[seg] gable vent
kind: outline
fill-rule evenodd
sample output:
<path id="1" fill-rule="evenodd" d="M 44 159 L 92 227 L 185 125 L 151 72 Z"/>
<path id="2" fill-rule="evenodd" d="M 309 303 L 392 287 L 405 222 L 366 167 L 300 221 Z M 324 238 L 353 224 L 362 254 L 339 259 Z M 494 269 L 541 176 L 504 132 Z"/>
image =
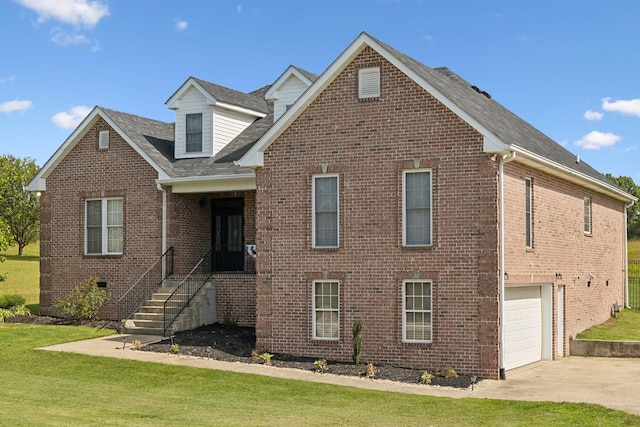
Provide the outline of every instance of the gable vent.
<path id="1" fill-rule="evenodd" d="M 99 136 L 99 149 L 108 149 L 109 147 L 109 132 L 108 130 L 106 131 L 100 131 Z"/>
<path id="2" fill-rule="evenodd" d="M 362 99 L 378 98 L 380 95 L 380 67 L 372 67 L 370 68 L 359 69 L 359 98 Z"/>

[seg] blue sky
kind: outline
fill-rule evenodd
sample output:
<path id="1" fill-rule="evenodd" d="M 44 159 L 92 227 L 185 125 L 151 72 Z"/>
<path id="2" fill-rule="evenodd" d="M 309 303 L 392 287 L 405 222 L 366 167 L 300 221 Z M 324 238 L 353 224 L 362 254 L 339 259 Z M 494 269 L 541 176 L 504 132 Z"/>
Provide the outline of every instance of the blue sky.
<path id="1" fill-rule="evenodd" d="M 33 158 L 42 166 L 95 104 L 159 120 L 173 122 L 173 112 L 163 104 L 190 75 L 247 93 L 275 81 L 290 63 L 319 75 L 363 31 L 431 67 L 447 66 L 473 84 L 490 93 L 499 102 L 605 174 L 630 176 L 640 184 L 640 2 L 630 0 L 530 1 L 496 0 L 325 0 L 321 2 L 288 1 L 106 0 L 0 0 L 0 38 L 4 40 L 0 58 L 0 153 Z"/>

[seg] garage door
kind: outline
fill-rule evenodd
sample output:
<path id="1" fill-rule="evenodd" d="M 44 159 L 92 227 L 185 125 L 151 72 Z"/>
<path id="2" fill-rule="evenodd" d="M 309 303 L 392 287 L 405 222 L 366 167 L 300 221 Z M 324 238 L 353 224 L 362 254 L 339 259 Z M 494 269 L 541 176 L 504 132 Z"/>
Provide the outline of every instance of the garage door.
<path id="1" fill-rule="evenodd" d="M 511 369 L 541 360 L 542 356 L 542 304 L 540 287 L 518 287 L 514 288 L 507 288 L 505 294 L 505 320 L 504 324 L 505 330 L 505 338 L 504 349 L 505 353 L 504 364 L 505 369 Z"/>

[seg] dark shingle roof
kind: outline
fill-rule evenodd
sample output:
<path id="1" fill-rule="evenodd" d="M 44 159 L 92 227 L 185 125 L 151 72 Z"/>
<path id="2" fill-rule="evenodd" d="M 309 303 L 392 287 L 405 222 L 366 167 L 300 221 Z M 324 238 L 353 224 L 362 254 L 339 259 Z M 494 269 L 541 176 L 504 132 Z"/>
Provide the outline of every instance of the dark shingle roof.
<path id="1" fill-rule="evenodd" d="M 544 134 L 497 102 L 472 88 L 471 84 L 447 68 L 440 68 L 432 69 L 385 44 L 374 38 L 395 57 L 437 90 L 486 129 L 507 144 L 513 145 L 579 173 L 583 174 L 607 184 L 613 185 L 605 176 L 583 161 L 576 163 L 576 156 Z"/>

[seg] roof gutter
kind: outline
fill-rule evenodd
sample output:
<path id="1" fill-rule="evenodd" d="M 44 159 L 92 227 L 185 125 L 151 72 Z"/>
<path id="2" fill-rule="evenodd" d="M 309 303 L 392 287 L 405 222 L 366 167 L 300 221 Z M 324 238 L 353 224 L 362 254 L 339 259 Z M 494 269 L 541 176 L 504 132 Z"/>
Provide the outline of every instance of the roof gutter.
<path id="1" fill-rule="evenodd" d="M 161 253 L 164 254 L 167 249 L 167 193 L 165 189 L 161 184 L 157 183 L 157 189 L 161 192 L 162 196 L 162 228 L 161 232 L 162 246 Z M 162 257 L 163 261 L 162 270 L 162 277 L 166 277 L 166 262 L 165 257 Z"/>
<path id="2" fill-rule="evenodd" d="M 624 300 L 625 308 L 630 309 L 631 307 L 629 303 L 629 281 L 628 268 L 629 270 L 628 261 L 628 236 L 627 232 L 628 222 L 628 209 L 634 205 L 635 201 L 631 201 L 625 205 L 625 220 L 623 229 L 624 235 L 624 256 L 625 262 L 624 266 L 625 282 L 625 291 Z"/>
<path id="3" fill-rule="evenodd" d="M 504 348 L 505 338 L 504 317 L 505 309 L 504 305 L 505 297 L 505 279 L 504 275 L 505 267 L 505 252 L 504 247 L 505 243 L 504 204 L 504 164 L 513 161 L 516 157 L 516 152 L 512 151 L 508 154 L 503 154 L 499 162 L 499 224 L 499 246 L 500 250 L 499 265 L 499 272 L 500 294 L 499 298 L 500 306 L 500 341 L 499 345 L 500 363 L 500 379 L 505 380 L 506 376 L 504 365 Z"/>

